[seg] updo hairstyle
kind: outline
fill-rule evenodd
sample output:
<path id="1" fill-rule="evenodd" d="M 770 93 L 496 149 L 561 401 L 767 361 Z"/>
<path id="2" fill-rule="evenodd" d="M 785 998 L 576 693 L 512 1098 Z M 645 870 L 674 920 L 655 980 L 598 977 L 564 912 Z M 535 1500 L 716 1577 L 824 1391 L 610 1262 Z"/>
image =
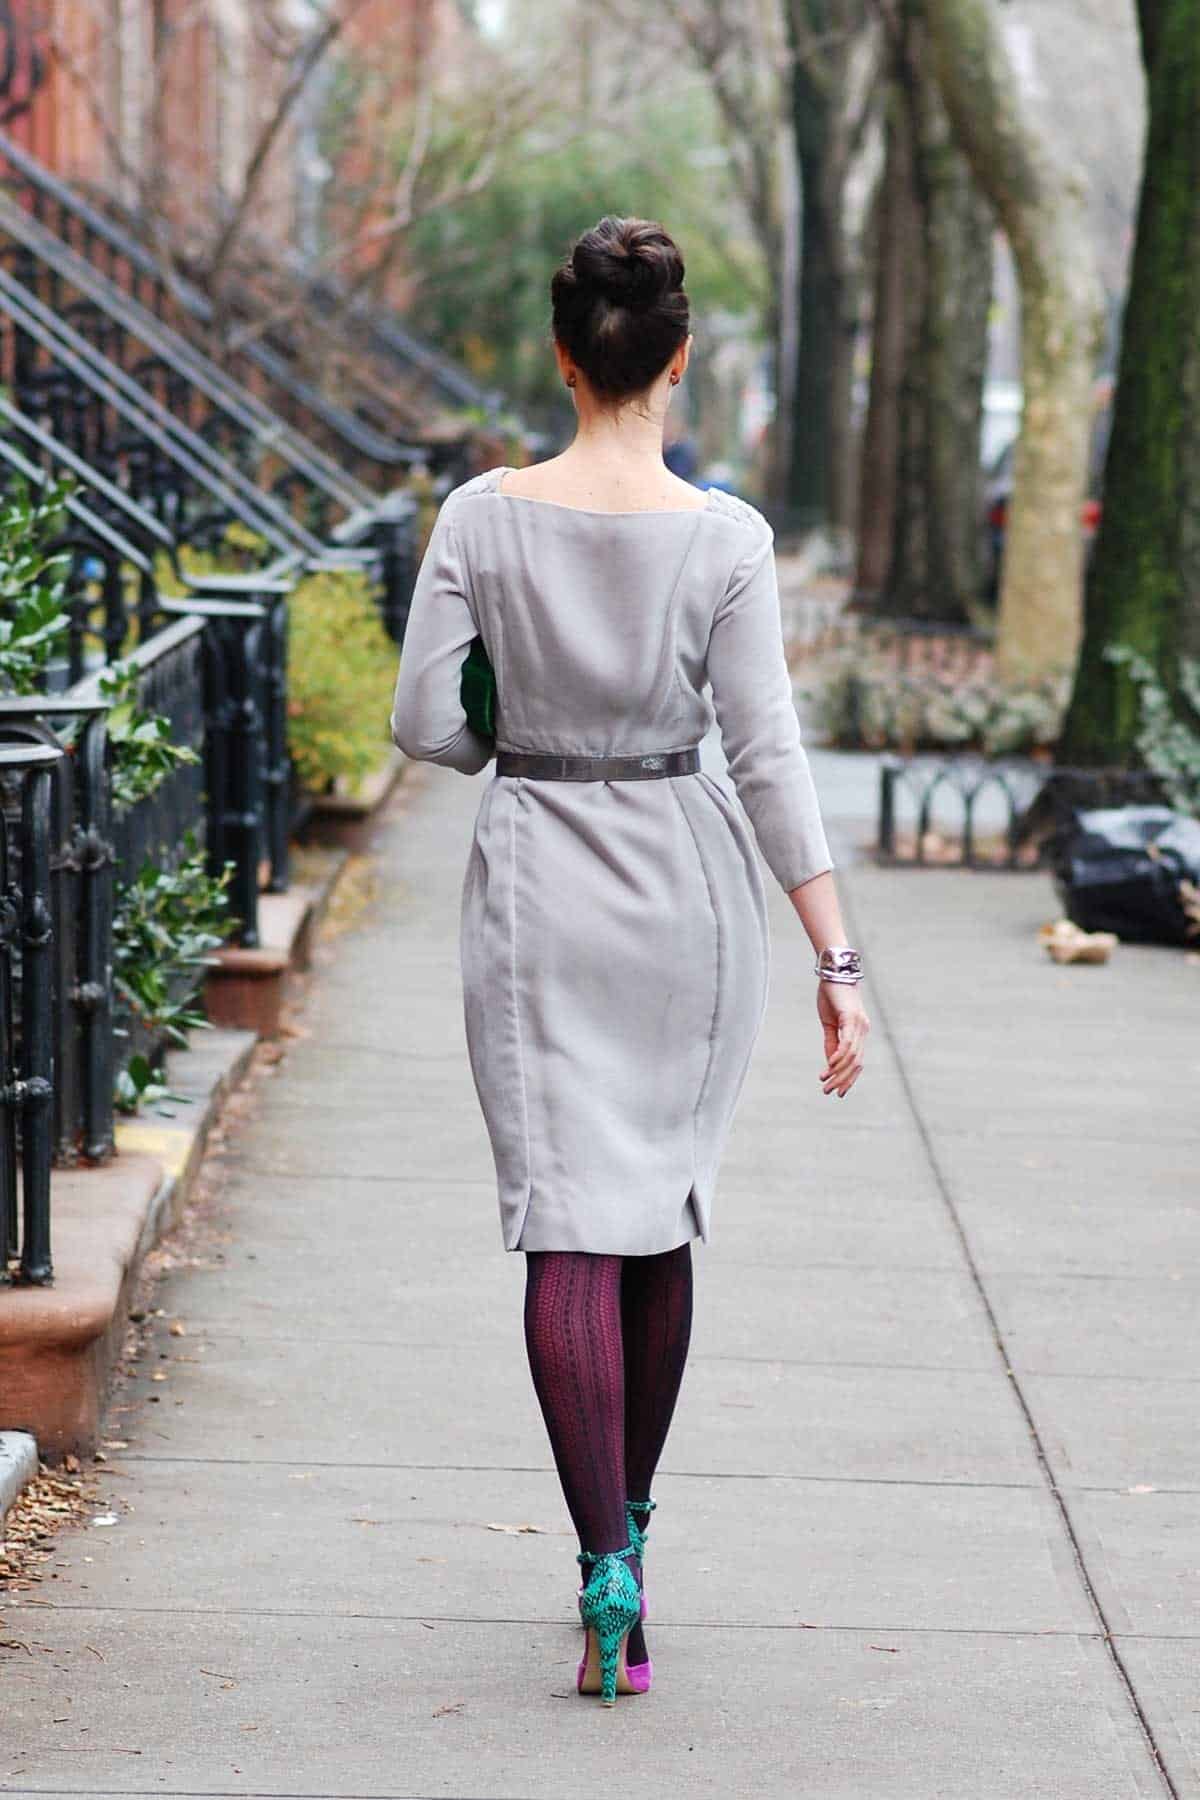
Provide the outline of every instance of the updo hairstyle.
<path id="1" fill-rule="evenodd" d="M 579 237 L 551 280 L 552 326 L 555 339 L 567 351 L 598 395 L 616 401 L 648 389 L 689 334 L 689 302 L 683 290 L 684 261 L 676 244 L 659 222 L 607 215 Z"/>

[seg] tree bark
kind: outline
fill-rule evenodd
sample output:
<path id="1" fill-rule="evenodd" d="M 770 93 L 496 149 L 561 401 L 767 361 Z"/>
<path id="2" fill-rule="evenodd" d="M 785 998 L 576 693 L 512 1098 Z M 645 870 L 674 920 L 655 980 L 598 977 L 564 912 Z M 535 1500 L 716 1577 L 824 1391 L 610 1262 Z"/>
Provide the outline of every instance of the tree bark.
<path id="1" fill-rule="evenodd" d="M 991 281 L 991 213 L 952 134 L 929 64 L 918 0 L 896 11 L 891 45 L 893 77 L 882 204 L 884 209 L 872 373 L 872 403 L 864 446 L 863 557 L 859 586 L 875 588 L 880 613 L 955 623 L 966 621 L 980 584 L 978 561 L 979 448 Z M 894 463 L 889 483 L 878 467 L 889 454 Z"/>
<path id="2" fill-rule="evenodd" d="M 886 106 L 884 170 L 876 203 L 875 264 L 869 399 L 861 452 L 855 606 L 869 610 L 879 607 L 892 570 L 897 516 L 901 436 L 901 394 L 910 339 L 911 295 L 917 223 L 913 192 L 909 119 L 902 93 L 894 81 L 889 84 Z"/>
<path id="3" fill-rule="evenodd" d="M 1080 514 L 1085 492 L 1094 366 L 1100 340 L 1102 296 L 1079 183 L 1059 165 L 1043 132 L 1025 115 L 993 0 L 925 0 L 931 47 L 939 85 L 955 132 L 1011 243 L 1021 292 L 1024 417 L 1015 455 L 1014 483 L 998 621 L 997 664 L 1002 677 L 1017 681 L 1071 666 L 1078 651 L 1081 629 L 1082 544 Z"/>
<path id="4" fill-rule="evenodd" d="M 874 33 L 868 30 L 863 0 L 787 0 L 784 11 L 791 62 L 791 122 L 801 189 L 800 312 L 787 501 L 798 524 L 850 526 L 855 511 L 852 471 L 853 275 L 845 225 L 847 182 L 866 112 L 870 83 L 862 78 L 873 63 Z"/>
<path id="5" fill-rule="evenodd" d="M 1179 657 L 1200 655 L 1200 111 L 1200 0 L 1139 0 L 1148 84 L 1147 146 L 1104 490 L 1104 509 L 1088 582 L 1084 642 L 1059 754 L 1078 763 L 1126 761 L 1133 756 L 1138 722 L 1137 693 L 1125 670 L 1110 663 L 1102 653 L 1108 643 L 1130 643 L 1152 662 L 1168 690 L 1176 690 Z"/>
<path id="6" fill-rule="evenodd" d="M 801 526 L 846 522 L 846 499 L 839 476 L 849 404 L 850 377 L 842 237 L 840 190 L 830 201 L 823 191 L 828 172 L 821 149 L 800 148 L 802 197 L 799 299 L 800 316 L 791 435 L 788 502 Z"/>

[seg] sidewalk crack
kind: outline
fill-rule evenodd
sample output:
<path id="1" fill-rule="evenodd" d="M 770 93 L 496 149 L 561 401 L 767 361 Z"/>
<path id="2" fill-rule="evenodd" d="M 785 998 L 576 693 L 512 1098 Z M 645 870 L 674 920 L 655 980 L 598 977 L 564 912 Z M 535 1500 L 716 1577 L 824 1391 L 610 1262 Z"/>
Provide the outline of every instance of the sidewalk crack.
<path id="1" fill-rule="evenodd" d="M 1166 1793 L 1174 1800 L 1181 1800 L 1180 1791 L 1169 1771 L 1131 1675 L 1117 1645 L 1115 1633 L 1090 1572 L 1065 1493 L 1058 1484 L 1031 1403 L 1014 1368 L 1004 1333 L 928 1126 L 914 1090 L 900 1045 L 890 1023 L 887 1004 L 877 981 L 870 984 L 875 1013 L 892 1054 L 904 1097 L 951 1228 L 956 1236 L 969 1277 L 984 1310 L 998 1355 L 1023 1417 L 1045 1484 L 1059 1515 L 1087 1601 L 1100 1627 L 1100 1638 L 1140 1728 L 1141 1734 Z M 857 922 L 852 868 L 845 870 L 840 898 L 851 927 L 852 941 L 862 941 Z"/>

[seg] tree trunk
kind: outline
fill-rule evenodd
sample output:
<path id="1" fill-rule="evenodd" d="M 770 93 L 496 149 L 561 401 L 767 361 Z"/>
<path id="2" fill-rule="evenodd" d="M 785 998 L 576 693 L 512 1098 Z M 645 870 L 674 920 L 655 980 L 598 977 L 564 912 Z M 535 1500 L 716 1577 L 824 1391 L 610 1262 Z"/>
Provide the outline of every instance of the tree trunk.
<path id="1" fill-rule="evenodd" d="M 845 498 L 837 478 L 845 420 L 838 414 L 849 398 L 849 366 L 839 193 L 832 205 L 823 191 L 828 174 L 820 147 L 800 149 L 802 196 L 799 296 L 799 337 L 792 420 L 788 503 L 801 527 L 845 520 Z M 820 131 L 809 131 L 815 141 Z"/>
<path id="2" fill-rule="evenodd" d="M 1045 136 L 1024 113 L 992 0 L 925 0 L 931 48 L 942 95 L 956 134 L 1012 245 L 1021 293 L 1024 408 L 1014 467 L 1014 486 L 998 620 L 997 665 L 1002 676 L 1016 681 L 1071 667 L 1078 650 L 1081 625 L 1082 544 L 1080 514 L 1085 492 L 1093 375 L 1102 319 L 1102 298 L 1080 186 L 1058 163 Z"/>
<path id="3" fill-rule="evenodd" d="M 979 449 L 991 281 L 991 215 L 953 138 L 929 68 L 922 21 L 914 0 L 910 0 L 893 52 L 895 83 L 884 180 L 881 260 L 873 361 L 872 404 L 862 471 L 880 484 L 873 465 L 890 453 L 894 458 L 890 509 L 884 488 L 886 544 L 871 494 L 864 490 L 863 513 L 873 535 L 865 572 L 879 592 L 878 609 L 885 614 L 964 623 L 980 584 L 978 561 Z M 895 422 L 888 417 L 894 395 Z M 882 427 L 883 443 L 872 438 Z"/>
<path id="4" fill-rule="evenodd" d="M 764 485 L 770 504 L 784 511 L 790 503 L 801 309 L 801 200 L 795 138 L 787 122 L 778 131 L 778 148 L 773 163 L 769 220 L 764 222 L 767 248 L 767 267 L 772 273 L 774 288 L 763 325 L 772 351 L 772 372 L 776 402 L 774 425 L 768 439 L 768 457 Z"/>
<path id="5" fill-rule="evenodd" d="M 944 107 L 919 50 L 913 94 L 917 104 L 916 165 L 926 276 L 920 345 L 926 383 L 927 504 L 927 574 L 922 603 L 910 609 L 930 619 L 966 622 L 980 586 L 979 548 L 980 446 L 992 278 L 992 214 L 952 136 Z"/>
<path id="6" fill-rule="evenodd" d="M 1104 490 L 1104 509 L 1087 589 L 1085 637 L 1059 754 L 1072 762 L 1120 762 L 1132 758 L 1138 722 L 1137 694 L 1125 670 L 1109 663 L 1102 652 L 1109 643 L 1131 643 L 1156 666 L 1168 691 L 1176 688 L 1179 656 L 1200 656 L 1200 113 L 1200 0 L 1140 0 L 1143 46 L 1148 78 L 1147 147 Z"/>
<path id="7" fill-rule="evenodd" d="M 893 566 L 901 442 L 901 394 L 910 336 L 911 294 L 917 225 L 911 177 L 912 161 L 908 113 L 901 92 L 893 82 L 887 97 L 884 171 L 876 204 L 875 266 L 869 397 L 861 454 L 855 606 L 870 610 L 879 606 Z"/>

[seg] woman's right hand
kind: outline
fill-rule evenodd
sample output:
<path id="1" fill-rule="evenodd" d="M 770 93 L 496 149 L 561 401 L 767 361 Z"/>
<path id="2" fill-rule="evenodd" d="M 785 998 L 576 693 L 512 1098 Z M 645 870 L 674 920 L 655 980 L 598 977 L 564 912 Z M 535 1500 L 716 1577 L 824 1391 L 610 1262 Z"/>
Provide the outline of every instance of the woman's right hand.
<path id="1" fill-rule="evenodd" d="M 843 1098 L 862 1073 L 866 1038 L 871 1025 L 856 984 L 838 983 L 817 979 L 817 1009 L 823 1032 L 826 1065 L 820 1076 L 824 1094 L 835 1092 Z"/>

